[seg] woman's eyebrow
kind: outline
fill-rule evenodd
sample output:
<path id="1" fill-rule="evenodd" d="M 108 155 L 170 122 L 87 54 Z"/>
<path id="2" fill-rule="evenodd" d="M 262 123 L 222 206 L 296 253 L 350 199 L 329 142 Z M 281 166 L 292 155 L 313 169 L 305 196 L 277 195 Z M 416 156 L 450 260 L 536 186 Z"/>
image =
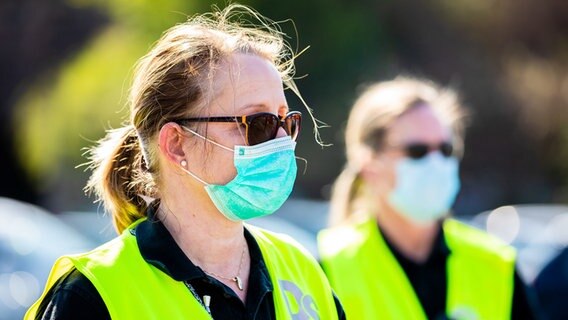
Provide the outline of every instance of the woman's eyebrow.
<path id="1" fill-rule="evenodd" d="M 268 105 L 263 103 L 255 103 L 253 104 L 249 104 L 244 106 L 241 110 L 242 112 L 246 111 L 250 112 L 251 111 L 268 112 L 268 109 L 270 109 Z M 289 107 L 286 105 L 280 105 L 278 108 L 278 112 L 282 111 L 283 110 L 287 112 L 289 111 Z"/>

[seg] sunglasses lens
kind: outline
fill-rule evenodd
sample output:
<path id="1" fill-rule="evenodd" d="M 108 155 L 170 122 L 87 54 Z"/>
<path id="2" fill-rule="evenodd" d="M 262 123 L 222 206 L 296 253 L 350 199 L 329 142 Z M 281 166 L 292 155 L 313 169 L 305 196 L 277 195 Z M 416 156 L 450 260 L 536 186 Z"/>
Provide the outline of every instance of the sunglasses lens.
<path id="1" fill-rule="evenodd" d="M 283 127 L 286 132 L 291 138 L 294 142 L 296 140 L 299 134 L 301 123 L 301 114 L 298 112 L 294 112 L 296 113 L 291 113 L 286 116 L 284 120 L 284 125 Z"/>
<path id="2" fill-rule="evenodd" d="M 250 121 L 248 131 L 248 145 L 255 145 L 272 139 L 276 136 L 279 124 L 279 120 L 278 117 L 272 114 L 258 114 Z"/>
<path id="3" fill-rule="evenodd" d="M 427 155 L 431 151 L 439 151 L 445 157 L 449 157 L 453 155 L 453 148 L 452 144 L 447 142 L 442 142 L 439 146 L 435 147 L 431 147 L 426 144 L 412 144 L 405 147 L 405 149 L 407 156 L 413 159 L 420 159 Z"/>
<path id="4" fill-rule="evenodd" d="M 453 145 L 447 142 L 443 142 L 439 147 L 439 149 L 443 156 L 448 157 L 452 156 L 453 152 Z"/>
<path id="5" fill-rule="evenodd" d="M 419 159 L 423 157 L 428 154 L 429 150 L 429 146 L 424 144 L 411 144 L 413 145 L 409 145 L 405 148 L 407 156 L 413 159 Z"/>
<path id="6" fill-rule="evenodd" d="M 255 145 L 275 138 L 279 128 L 281 125 L 294 142 L 296 140 L 300 130 L 301 118 L 301 113 L 297 112 L 290 112 L 282 121 L 276 115 L 268 113 L 263 113 L 249 116 L 250 121 L 248 123 L 248 145 Z"/>

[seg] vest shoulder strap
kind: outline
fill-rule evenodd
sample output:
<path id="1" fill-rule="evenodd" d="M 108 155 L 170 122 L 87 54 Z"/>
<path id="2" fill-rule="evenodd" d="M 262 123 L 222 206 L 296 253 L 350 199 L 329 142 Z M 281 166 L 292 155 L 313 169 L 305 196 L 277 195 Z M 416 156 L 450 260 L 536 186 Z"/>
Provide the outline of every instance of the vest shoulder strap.
<path id="1" fill-rule="evenodd" d="M 293 319 L 337 319 L 337 313 L 331 287 L 326 277 L 318 263 L 308 251 L 290 236 L 276 233 L 252 226 L 247 225 L 247 229 L 253 234 L 258 243 L 270 274 L 274 289 L 274 296 L 275 310 L 278 318 L 285 319 L 291 315 Z"/>
<path id="2" fill-rule="evenodd" d="M 333 287 L 344 306 L 347 317 L 357 319 L 392 319 L 396 318 L 407 319 L 426 320 L 426 316 L 408 278 L 380 234 L 375 219 L 370 219 L 362 223 L 337 227 L 321 231 L 318 236 L 318 243 L 323 265 Z"/>
<path id="3" fill-rule="evenodd" d="M 447 312 L 449 316 L 456 318 L 470 318 L 472 314 L 479 319 L 510 319 L 514 286 L 514 268 L 516 252 L 514 248 L 495 237 L 482 231 L 453 219 L 447 219 L 444 223 L 444 233 L 446 242 L 451 252 L 447 260 L 448 282 Z"/>
<path id="4" fill-rule="evenodd" d="M 451 250 L 454 249 L 459 250 L 459 254 L 466 254 L 476 256 L 492 257 L 494 259 L 511 262 L 514 262 L 516 257 L 516 250 L 498 238 L 492 235 L 454 219 L 446 219 L 443 226 L 446 241 Z"/>

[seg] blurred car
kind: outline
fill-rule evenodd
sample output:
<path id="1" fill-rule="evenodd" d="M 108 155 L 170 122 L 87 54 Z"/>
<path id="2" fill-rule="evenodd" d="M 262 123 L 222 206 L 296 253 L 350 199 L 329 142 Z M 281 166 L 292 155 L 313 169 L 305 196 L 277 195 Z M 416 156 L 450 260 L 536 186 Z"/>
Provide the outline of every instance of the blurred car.
<path id="1" fill-rule="evenodd" d="M 526 205 L 506 206 L 482 213 L 473 218 L 470 223 L 484 229 L 516 247 L 518 254 L 518 269 L 525 282 L 531 284 L 535 290 L 541 310 L 545 314 L 547 319 L 554 320 L 561 320 L 568 319 L 568 307 L 566 303 L 568 299 L 568 206 L 564 205 L 536 204 Z"/>
<path id="2" fill-rule="evenodd" d="M 565 305 L 568 300 L 568 247 L 565 247 L 562 252 L 553 259 L 539 274 L 534 283 L 535 288 L 542 308 L 546 313 L 549 320 L 555 320 L 568 319 L 568 306 Z"/>
<path id="3" fill-rule="evenodd" d="M 0 198 L 0 252 L 0 320 L 21 319 L 27 309 L 40 295 L 46 281 L 50 269 L 57 257 L 63 254 L 76 253 L 91 249 L 97 244 L 80 234 L 76 229 L 70 227 L 52 214 L 36 206 L 5 198 Z"/>
<path id="4" fill-rule="evenodd" d="M 503 206 L 490 211 L 483 212 L 464 221 L 498 237 L 516 248 L 518 252 L 518 266 L 520 274 L 527 283 L 532 284 L 542 269 L 568 245 L 568 206 L 564 205 L 540 204 L 525 204 L 523 205 Z"/>

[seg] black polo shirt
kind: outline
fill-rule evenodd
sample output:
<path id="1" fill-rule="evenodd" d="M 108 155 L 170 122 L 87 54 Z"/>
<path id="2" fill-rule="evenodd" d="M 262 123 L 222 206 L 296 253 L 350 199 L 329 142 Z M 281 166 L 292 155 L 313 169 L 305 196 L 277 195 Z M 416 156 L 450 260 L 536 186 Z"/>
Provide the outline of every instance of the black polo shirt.
<path id="1" fill-rule="evenodd" d="M 232 289 L 205 273 L 188 259 L 165 227 L 159 220 L 155 219 L 153 210 L 149 210 L 149 219 L 141 223 L 132 231 L 135 235 L 142 257 L 148 262 L 178 281 L 185 281 L 191 285 L 198 296 L 210 295 L 211 299 L 210 306 L 211 314 L 214 319 L 276 319 L 273 301 L 273 286 L 259 247 L 254 238 L 245 228 L 244 234 L 249 248 L 251 263 L 246 303 L 242 302 Z M 39 307 L 37 319 L 111 319 L 108 311 L 99 293 L 88 279 L 77 270 L 73 269 L 57 281 Z M 340 319 L 346 319 L 340 303 L 334 295 L 337 311 Z"/>
<path id="2" fill-rule="evenodd" d="M 385 241 L 393 254 L 404 271 L 416 294 L 428 318 L 434 320 L 447 319 L 446 314 L 447 286 L 447 259 L 451 255 L 451 251 L 445 240 L 443 229 L 440 224 L 439 230 L 436 236 L 431 252 L 426 261 L 421 263 L 417 263 L 407 258 L 400 252 L 395 247 L 389 240 L 387 236 L 383 234 Z M 534 292 L 528 288 L 515 270 L 514 281 L 514 288 L 511 319 L 539 319 L 536 298 Z"/>

